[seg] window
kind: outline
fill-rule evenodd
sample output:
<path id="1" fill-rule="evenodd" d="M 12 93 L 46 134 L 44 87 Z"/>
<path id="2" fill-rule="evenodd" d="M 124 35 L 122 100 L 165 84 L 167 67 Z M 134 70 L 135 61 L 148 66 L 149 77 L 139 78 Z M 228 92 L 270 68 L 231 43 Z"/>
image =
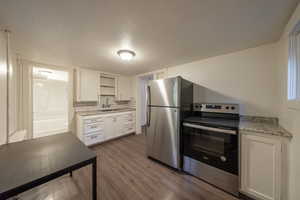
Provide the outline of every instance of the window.
<path id="1" fill-rule="evenodd" d="M 300 22 L 298 22 L 292 31 L 289 36 L 289 49 L 288 70 L 288 100 L 293 101 L 299 101 L 300 99 Z"/>

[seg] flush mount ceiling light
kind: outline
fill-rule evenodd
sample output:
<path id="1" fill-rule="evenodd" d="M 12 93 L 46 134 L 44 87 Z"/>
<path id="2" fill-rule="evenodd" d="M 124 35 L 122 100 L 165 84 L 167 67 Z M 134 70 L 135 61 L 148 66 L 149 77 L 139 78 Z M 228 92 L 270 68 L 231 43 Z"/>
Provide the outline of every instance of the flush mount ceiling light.
<path id="1" fill-rule="evenodd" d="M 133 59 L 136 54 L 134 54 L 136 53 L 130 50 L 119 50 L 117 53 L 121 58 L 123 60 L 129 61 Z"/>

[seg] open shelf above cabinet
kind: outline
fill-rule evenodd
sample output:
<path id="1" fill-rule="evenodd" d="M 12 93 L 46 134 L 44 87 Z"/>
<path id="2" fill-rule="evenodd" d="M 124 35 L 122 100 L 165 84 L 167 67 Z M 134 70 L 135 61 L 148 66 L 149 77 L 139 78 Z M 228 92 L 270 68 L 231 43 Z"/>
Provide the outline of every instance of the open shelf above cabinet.
<path id="1" fill-rule="evenodd" d="M 117 94 L 117 76 L 112 75 L 108 74 L 100 74 L 100 96 L 106 96 L 115 97 Z"/>

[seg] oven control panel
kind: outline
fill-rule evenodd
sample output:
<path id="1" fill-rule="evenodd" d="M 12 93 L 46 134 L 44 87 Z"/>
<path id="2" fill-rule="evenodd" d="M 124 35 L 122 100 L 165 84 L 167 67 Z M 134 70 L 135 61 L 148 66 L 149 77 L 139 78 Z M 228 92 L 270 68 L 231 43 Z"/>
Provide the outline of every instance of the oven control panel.
<path id="1" fill-rule="evenodd" d="M 239 105 L 237 104 L 230 104 L 212 103 L 194 103 L 193 105 L 193 109 L 194 111 L 209 112 L 222 113 L 239 114 Z"/>

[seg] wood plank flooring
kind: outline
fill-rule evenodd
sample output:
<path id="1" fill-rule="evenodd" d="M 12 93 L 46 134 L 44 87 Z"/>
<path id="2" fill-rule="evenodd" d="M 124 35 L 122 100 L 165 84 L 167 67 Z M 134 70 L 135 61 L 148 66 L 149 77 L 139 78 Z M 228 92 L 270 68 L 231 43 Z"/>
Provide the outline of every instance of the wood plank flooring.
<path id="1" fill-rule="evenodd" d="M 133 135 L 122 138 L 99 145 L 92 148 L 98 154 L 98 167 L 97 171 L 98 185 L 98 199 L 101 200 L 195 200 L 236 200 L 238 199 L 194 177 L 177 172 L 159 164 L 147 158 L 145 152 L 145 139 L 143 135 Z M 73 178 L 65 176 L 24 193 L 19 196 L 21 200 L 90 200 L 91 172 L 91 167 L 87 167 L 73 172 Z"/>

